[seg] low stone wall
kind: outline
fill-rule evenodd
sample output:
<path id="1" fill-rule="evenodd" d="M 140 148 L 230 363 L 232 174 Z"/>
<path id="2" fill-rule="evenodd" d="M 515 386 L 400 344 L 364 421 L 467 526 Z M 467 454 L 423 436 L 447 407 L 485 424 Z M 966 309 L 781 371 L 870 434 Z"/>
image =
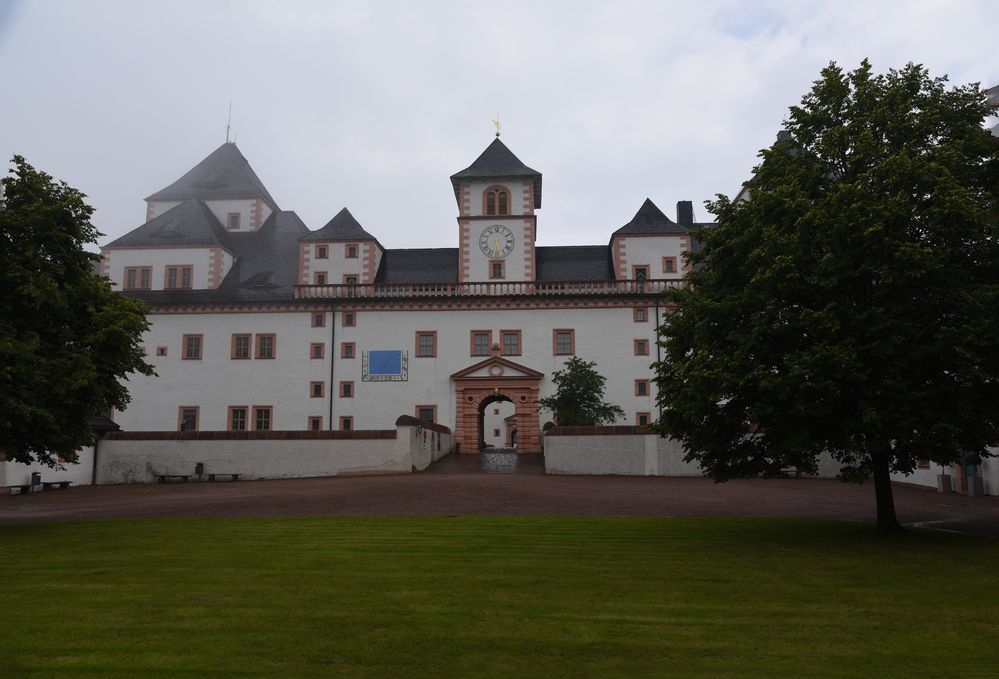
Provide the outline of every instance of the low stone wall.
<path id="1" fill-rule="evenodd" d="M 422 469 L 451 450 L 452 434 L 446 427 L 409 418 L 400 418 L 395 430 L 356 431 L 180 432 L 111 432 L 101 441 L 95 465 L 97 484 L 152 483 L 158 474 L 193 474 L 196 463 L 203 462 L 205 473 L 236 473 L 247 479 L 268 479 L 409 472 Z"/>
<path id="2" fill-rule="evenodd" d="M 683 462 L 684 453 L 681 444 L 674 439 L 663 438 L 643 427 L 629 426 L 601 426 L 597 427 L 553 427 L 545 435 L 544 452 L 545 472 L 552 474 L 671 476 L 701 476 L 702 472 L 698 464 Z"/>

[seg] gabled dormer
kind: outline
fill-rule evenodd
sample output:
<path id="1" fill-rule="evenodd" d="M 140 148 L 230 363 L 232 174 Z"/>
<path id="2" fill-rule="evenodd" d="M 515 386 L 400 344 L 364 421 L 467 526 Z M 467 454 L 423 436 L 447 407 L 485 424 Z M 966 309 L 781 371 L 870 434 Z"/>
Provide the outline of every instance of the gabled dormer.
<path id="1" fill-rule="evenodd" d="M 176 181 L 146 198 L 147 206 L 146 220 L 149 221 L 187 200 L 194 198 L 201 199 L 226 229 L 233 232 L 257 231 L 272 213 L 280 209 L 250 165 L 234 143 L 226 142 Z"/>
<path id="2" fill-rule="evenodd" d="M 536 233 L 536 210 L 541 207 L 542 174 L 522 163 L 497 137 L 470 166 L 450 176 L 459 210 L 459 281 L 532 281 L 537 273 L 535 249 Z"/>
<path id="3" fill-rule="evenodd" d="M 306 285 L 370 284 L 374 282 L 384 251 L 379 242 L 365 230 L 345 207 L 322 228 L 299 238 L 299 284 Z"/>
<path id="4" fill-rule="evenodd" d="M 613 233 L 610 242 L 615 278 L 619 280 L 650 279 L 680 279 L 689 268 L 684 262 L 683 254 L 691 249 L 691 236 L 689 230 L 693 225 L 693 214 L 692 205 L 688 200 L 677 203 L 678 222 L 671 221 L 648 197 L 633 218 Z"/>

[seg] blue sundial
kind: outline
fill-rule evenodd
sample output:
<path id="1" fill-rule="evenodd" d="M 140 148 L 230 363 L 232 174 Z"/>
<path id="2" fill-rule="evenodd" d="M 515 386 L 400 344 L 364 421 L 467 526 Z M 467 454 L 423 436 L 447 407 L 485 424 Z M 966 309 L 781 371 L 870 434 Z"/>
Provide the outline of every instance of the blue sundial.
<path id="1" fill-rule="evenodd" d="M 369 374 L 376 375 L 399 375 L 402 371 L 402 352 L 398 350 L 374 350 L 369 352 Z"/>

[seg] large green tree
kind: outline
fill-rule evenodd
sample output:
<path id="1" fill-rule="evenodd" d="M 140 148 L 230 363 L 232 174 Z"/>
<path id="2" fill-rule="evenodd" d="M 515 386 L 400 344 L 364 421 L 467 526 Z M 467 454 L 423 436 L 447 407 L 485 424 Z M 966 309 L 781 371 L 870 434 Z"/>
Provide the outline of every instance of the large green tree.
<path id="1" fill-rule="evenodd" d="M 918 458 L 953 464 L 999 440 L 999 229 L 994 215 L 997 148 L 981 123 L 990 109 L 978 85 L 951 87 L 916 64 L 875 76 L 867 60 L 850 73 L 831 63 L 798 106 L 792 107 L 778 143 L 764 151 L 748 185 L 749 201 L 733 201 L 723 196 L 707 206 L 717 217 L 717 226 L 696 231 L 704 250 L 690 257 L 696 266 L 686 289 L 667 293 L 675 308 L 660 329 L 664 358 L 656 367 L 661 418 L 655 426 L 684 443 L 688 461 L 697 461 L 716 480 L 777 472 L 791 465 L 814 473 L 817 454 L 828 452 L 840 463 L 843 480 L 875 479 L 878 529 L 898 530 L 889 473 L 913 471 Z"/>
<path id="2" fill-rule="evenodd" d="M 578 357 L 572 357 L 565 364 L 562 370 L 555 371 L 552 378 L 556 390 L 553 395 L 539 400 L 539 405 L 555 413 L 558 424 L 562 426 L 590 426 L 613 422 L 619 417 L 624 417 L 624 411 L 618 406 L 603 401 L 606 378 L 596 371 L 596 362 L 588 362 Z"/>
<path id="3" fill-rule="evenodd" d="M 93 211 L 79 191 L 30 166 L 23 157 L 14 155 L 12 172 L 2 179 L 5 206 L 0 207 L 0 451 L 9 459 L 23 462 L 38 461 L 55 466 L 59 454 L 72 461 L 79 447 L 92 444 L 91 417 L 113 408 L 124 408 L 130 399 L 123 381 L 129 373 L 152 374 L 152 368 L 143 360 L 139 340 L 148 326 L 143 302 L 113 292 L 108 280 L 94 272 L 99 256 L 83 248 L 101 236 L 90 221 Z"/>

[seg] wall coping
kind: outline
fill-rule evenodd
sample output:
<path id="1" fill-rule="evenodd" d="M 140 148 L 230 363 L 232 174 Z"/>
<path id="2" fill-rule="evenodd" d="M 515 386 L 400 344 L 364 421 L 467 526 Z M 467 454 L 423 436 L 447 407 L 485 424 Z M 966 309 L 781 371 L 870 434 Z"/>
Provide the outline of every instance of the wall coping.
<path id="1" fill-rule="evenodd" d="M 433 422 L 419 419 L 413 416 L 406 415 L 402 415 L 394 422 L 398 426 L 416 426 L 420 427 L 441 433 L 450 434 L 451 430 L 446 426 Z"/>
<path id="2" fill-rule="evenodd" d="M 103 436 L 101 440 L 193 440 L 197 441 L 216 440 L 358 440 L 397 439 L 397 430 L 319 431 L 289 431 L 271 430 L 269 431 L 187 431 L 183 432 L 173 431 L 112 431 Z"/>
<path id="3" fill-rule="evenodd" d="M 557 426 L 553 427 L 546 432 L 544 436 L 605 436 L 609 435 L 613 436 L 624 435 L 653 435 L 657 433 L 645 427 L 640 426 L 618 425 L 604 425 L 600 426 Z"/>

